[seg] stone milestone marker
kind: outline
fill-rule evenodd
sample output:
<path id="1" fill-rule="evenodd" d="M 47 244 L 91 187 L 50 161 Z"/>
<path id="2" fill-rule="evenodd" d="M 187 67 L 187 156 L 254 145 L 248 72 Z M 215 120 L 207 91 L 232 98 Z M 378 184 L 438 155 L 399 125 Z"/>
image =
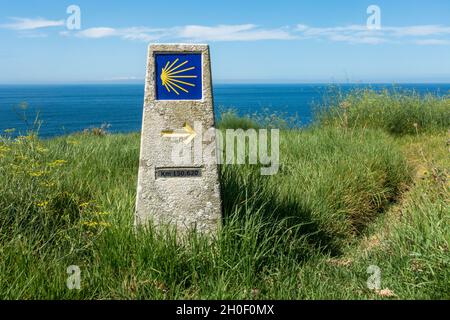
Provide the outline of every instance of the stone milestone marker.
<path id="1" fill-rule="evenodd" d="M 221 223 L 221 207 L 220 188 L 216 156 L 213 101 L 211 78 L 209 49 L 208 45 L 170 44 L 154 44 L 149 46 L 144 105 L 136 209 L 136 225 L 146 224 L 150 221 L 157 226 L 162 225 L 173 225 L 181 232 L 193 229 L 203 233 L 214 234 Z"/>

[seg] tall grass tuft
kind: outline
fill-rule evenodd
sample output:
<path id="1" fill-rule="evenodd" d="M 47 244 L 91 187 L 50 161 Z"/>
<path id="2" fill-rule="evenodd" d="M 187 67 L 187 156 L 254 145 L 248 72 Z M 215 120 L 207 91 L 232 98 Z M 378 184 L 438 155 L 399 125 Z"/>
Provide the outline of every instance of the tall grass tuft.
<path id="1" fill-rule="evenodd" d="M 415 92 L 395 91 L 394 92 L 386 90 L 379 92 L 368 89 L 356 90 L 347 95 L 342 95 L 337 99 L 328 100 L 332 103 L 323 106 L 318 110 L 317 117 L 318 122 L 323 125 L 332 125 L 344 127 L 348 127 L 379 128 L 396 135 L 414 134 L 426 132 L 436 132 L 450 127 L 450 96 L 444 96 L 440 97 L 435 95 L 429 94 L 422 96 Z"/>
<path id="2" fill-rule="evenodd" d="M 300 230 L 308 236 L 309 242 L 317 250 L 327 250 L 338 253 L 343 246 L 354 240 L 379 213 L 385 211 L 399 196 L 401 192 L 411 181 L 411 170 L 399 150 L 393 147 L 393 139 L 383 132 L 365 129 L 318 128 L 302 131 L 291 130 L 282 132 L 281 139 L 280 160 L 281 164 L 279 173 L 273 176 L 261 176 L 258 169 L 253 166 L 224 166 L 222 177 L 226 212 L 240 206 L 245 206 L 248 198 L 258 197 L 259 214 L 267 216 L 267 220 L 276 218 L 287 219 L 293 225 L 301 225 Z"/>

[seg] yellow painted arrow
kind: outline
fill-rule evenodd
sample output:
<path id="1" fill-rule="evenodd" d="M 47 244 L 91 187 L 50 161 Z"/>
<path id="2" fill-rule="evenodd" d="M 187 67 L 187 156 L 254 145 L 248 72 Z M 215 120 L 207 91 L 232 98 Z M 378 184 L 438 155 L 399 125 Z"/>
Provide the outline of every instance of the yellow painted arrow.
<path id="1" fill-rule="evenodd" d="M 185 144 L 189 144 L 196 135 L 196 133 L 192 127 L 186 122 L 183 127 L 182 129 L 176 130 L 165 130 L 161 131 L 161 135 L 164 137 L 171 138 L 187 138 L 184 142 Z"/>

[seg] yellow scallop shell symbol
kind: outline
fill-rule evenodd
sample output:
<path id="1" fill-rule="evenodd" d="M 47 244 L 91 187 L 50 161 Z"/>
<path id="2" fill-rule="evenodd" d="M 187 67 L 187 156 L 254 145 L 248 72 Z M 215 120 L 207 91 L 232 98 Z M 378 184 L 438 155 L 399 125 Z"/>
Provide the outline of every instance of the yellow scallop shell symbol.
<path id="1" fill-rule="evenodd" d="M 195 87 L 195 84 L 188 81 L 188 79 L 197 78 L 197 75 L 189 75 L 185 73 L 196 68 L 192 67 L 185 68 L 180 70 L 180 68 L 188 63 L 188 60 L 178 64 L 179 59 L 178 58 L 172 62 L 168 61 L 164 68 L 162 69 L 160 77 L 162 84 L 167 90 L 168 92 L 172 91 L 179 95 L 178 89 L 187 93 L 189 92 L 188 89 L 190 87 Z M 185 79 L 183 80 L 179 79 Z"/>

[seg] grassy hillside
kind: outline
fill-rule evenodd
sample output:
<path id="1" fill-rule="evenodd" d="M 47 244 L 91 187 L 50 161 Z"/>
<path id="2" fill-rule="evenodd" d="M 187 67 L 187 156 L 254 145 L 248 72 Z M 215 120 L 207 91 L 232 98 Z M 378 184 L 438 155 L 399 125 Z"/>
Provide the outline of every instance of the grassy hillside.
<path id="1" fill-rule="evenodd" d="M 449 98 L 392 95 L 360 92 L 338 101 L 325 113 L 319 114 L 316 124 L 307 129 L 295 129 L 283 126 L 280 150 L 281 164 L 279 174 L 272 176 L 261 176 L 256 166 L 222 165 L 221 172 L 224 207 L 224 226 L 213 243 L 193 233 L 179 244 L 172 230 L 133 230 L 133 221 L 139 154 L 139 134 L 107 135 L 98 130 L 43 141 L 31 135 L 13 139 L 5 133 L 0 145 L 0 298 L 139 299 L 205 299 L 317 299 L 450 298 L 450 233 L 448 157 Z M 238 118 L 229 112 L 222 122 L 220 128 L 266 126 L 270 124 L 248 118 Z M 66 268 L 77 264 L 81 269 L 81 290 L 68 290 Z M 381 290 L 368 290 L 369 266 L 377 266 L 381 273 Z"/>

